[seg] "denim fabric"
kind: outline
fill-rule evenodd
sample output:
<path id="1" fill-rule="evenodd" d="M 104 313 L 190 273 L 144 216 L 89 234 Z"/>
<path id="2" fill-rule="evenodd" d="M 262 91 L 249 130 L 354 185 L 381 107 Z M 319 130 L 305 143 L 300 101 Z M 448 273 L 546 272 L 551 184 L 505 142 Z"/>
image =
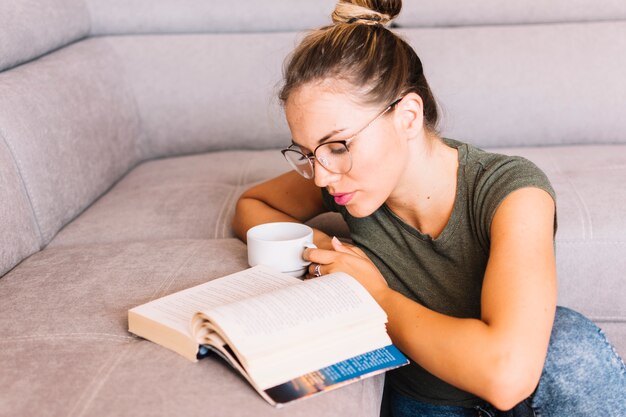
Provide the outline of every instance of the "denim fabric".
<path id="1" fill-rule="evenodd" d="M 587 417 L 591 416 L 618 417 L 626 417 L 626 367 L 603 333 L 594 323 L 575 311 L 558 307 L 545 365 L 539 385 L 531 402 L 539 417 Z"/>
<path id="2" fill-rule="evenodd" d="M 592 322 L 580 314 L 567 308 L 559 307 L 557 309 L 544 369 L 538 386 L 532 398 L 525 401 L 509 412 L 500 412 L 488 404 L 474 408 L 468 408 L 427 404 L 402 395 L 392 390 L 389 395 L 392 417 L 529 417 L 535 415 L 539 417 L 587 417 L 591 416 L 614 417 L 626 417 L 626 366 L 609 343 L 601 330 Z"/>
<path id="3" fill-rule="evenodd" d="M 396 417 L 479 417 L 535 417 L 536 415 L 530 404 L 530 398 L 517 405 L 514 409 L 504 412 L 497 410 L 487 403 L 473 408 L 469 408 L 457 406 L 448 406 L 427 404 L 405 396 L 392 390 L 390 393 L 391 399 L 391 416 Z"/>

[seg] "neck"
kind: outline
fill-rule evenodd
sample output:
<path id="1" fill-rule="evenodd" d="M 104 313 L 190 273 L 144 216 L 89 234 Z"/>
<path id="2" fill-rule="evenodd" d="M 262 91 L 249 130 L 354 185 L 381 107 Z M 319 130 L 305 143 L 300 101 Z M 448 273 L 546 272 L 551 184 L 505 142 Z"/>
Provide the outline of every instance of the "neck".
<path id="1" fill-rule="evenodd" d="M 390 209 L 407 223 L 424 233 L 436 238 L 445 227 L 452 212 L 456 194 L 458 162 L 458 151 L 448 146 L 438 136 L 425 134 L 424 137 L 410 141 L 408 150 L 409 154 L 409 160 L 405 171 L 398 185 L 386 203 Z"/>

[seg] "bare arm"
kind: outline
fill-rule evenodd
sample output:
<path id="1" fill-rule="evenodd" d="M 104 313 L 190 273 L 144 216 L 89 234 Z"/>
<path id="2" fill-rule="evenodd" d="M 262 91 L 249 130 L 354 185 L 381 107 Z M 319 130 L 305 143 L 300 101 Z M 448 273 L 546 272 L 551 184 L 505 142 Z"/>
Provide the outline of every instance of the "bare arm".
<path id="1" fill-rule="evenodd" d="M 245 242 L 247 230 L 256 225 L 269 222 L 305 222 L 326 211 L 322 198 L 320 188 L 316 186 L 312 180 L 308 180 L 292 171 L 251 188 L 243 193 L 237 203 L 236 210 L 232 225 L 236 235 Z M 330 237 L 319 230 L 314 230 L 314 243 L 321 248 L 330 248 Z"/>
<path id="2" fill-rule="evenodd" d="M 535 188 L 524 188 L 511 193 L 497 209 L 491 228 L 491 249 L 483 284 L 480 319 L 460 319 L 435 312 L 388 288 L 379 272 L 362 251 L 335 243 L 335 252 L 308 249 L 304 257 L 324 264 L 324 274 L 338 270 L 350 273 L 368 289 L 388 315 L 388 331 L 394 343 L 416 362 L 433 374 L 453 385 L 483 398 L 502 410 L 508 410 L 530 395 L 539 381 L 547 350 L 556 306 L 556 271 L 553 244 L 554 201 L 545 191 Z"/>

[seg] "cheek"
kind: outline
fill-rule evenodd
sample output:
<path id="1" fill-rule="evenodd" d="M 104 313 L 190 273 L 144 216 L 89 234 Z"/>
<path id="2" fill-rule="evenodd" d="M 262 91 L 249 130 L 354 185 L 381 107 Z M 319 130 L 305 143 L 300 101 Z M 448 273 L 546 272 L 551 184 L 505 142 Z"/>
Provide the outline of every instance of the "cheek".
<path id="1" fill-rule="evenodd" d="M 371 185 L 386 189 L 395 186 L 406 164 L 406 155 L 397 147 L 393 146 L 386 142 L 384 145 L 369 149 L 364 149 L 359 155 L 355 155 L 354 166 L 357 170 L 360 178 L 367 180 L 364 186 Z M 390 192 L 392 190 L 385 190 Z"/>
<path id="2" fill-rule="evenodd" d="M 396 186 L 398 182 L 405 165 L 405 157 L 397 149 L 373 149 L 355 155 L 353 169 L 350 173 L 350 179 L 356 183 L 358 188 L 361 192 L 358 200 L 355 200 L 353 205 L 348 205 L 348 209 L 353 216 L 358 217 L 367 216 L 383 205 Z"/>

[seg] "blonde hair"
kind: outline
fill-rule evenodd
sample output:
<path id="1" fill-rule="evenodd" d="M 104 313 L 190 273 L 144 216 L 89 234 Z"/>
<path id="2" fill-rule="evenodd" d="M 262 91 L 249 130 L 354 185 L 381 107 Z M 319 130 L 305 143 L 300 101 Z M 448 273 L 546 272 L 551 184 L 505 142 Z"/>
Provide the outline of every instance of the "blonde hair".
<path id="1" fill-rule="evenodd" d="M 287 60 L 284 70 L 284 83 L 279 95 L 280 100 L 285 104 L 291 93 L 305 84 L 332 79 L 346 82 L 355 88 L 355 93 L 365 105 L 386 106 L 407 93 L 414 92 L 420 95 L 424 103 L 424 117 L 426 126 L 435 132 L 438 119 L 438 112 L 436 102 L 424 75 L 422 63 L 417 55 L 407 42 L 384 26 L 390 22 L 399 14 L 402 6 L 402 0 L 339 0 L 332 15 L 333 24 L 310 32 L 295 49 Z"/>

